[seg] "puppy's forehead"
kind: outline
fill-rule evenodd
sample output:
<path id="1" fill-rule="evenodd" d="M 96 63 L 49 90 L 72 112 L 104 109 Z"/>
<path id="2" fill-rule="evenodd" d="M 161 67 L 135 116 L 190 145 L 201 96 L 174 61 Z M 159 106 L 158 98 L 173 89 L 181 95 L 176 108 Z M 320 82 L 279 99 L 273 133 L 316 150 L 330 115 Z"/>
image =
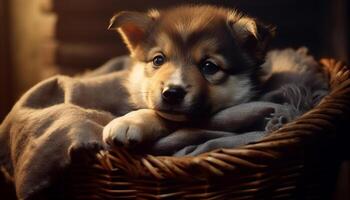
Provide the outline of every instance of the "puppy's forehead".
<path id="1" fill-rule="evenodd" d="M 221 25 L 224 20 L 226 15 L 228 11 L 217 8 L 206 6 L 200 7 L 182 7 L 163 12 L 162 14 L 163 16 L 160 25 L 162 29 L 167 31 L 171 36 L 171 34 L 179 36 L 183 41 L 187 41 L 191 35 L 195 35 L 199 33 L 205 33 L 205 31 L 211 31 L 215 30 L 216 26 Z"/>
<path id="2" fill-rule="evenodd" d="M 217 8 L 209 7 L 186 7 L 172 10 L 161 13 L 162 16 L 157 28 L 157 33 L 155 36 L 155 40 L 161 43 L 165 51 L 167 48 L 170 52 L 176 50 L 184 54 L 188 54 L 188 51 L 193 51 L 197 48 L 208 49 L 214 51 L 218 49 L 223 45 L 223 41 L 228 42 L 228 37 L 231 36 L 226 24 L 226 20 L 228 11 Z"/>

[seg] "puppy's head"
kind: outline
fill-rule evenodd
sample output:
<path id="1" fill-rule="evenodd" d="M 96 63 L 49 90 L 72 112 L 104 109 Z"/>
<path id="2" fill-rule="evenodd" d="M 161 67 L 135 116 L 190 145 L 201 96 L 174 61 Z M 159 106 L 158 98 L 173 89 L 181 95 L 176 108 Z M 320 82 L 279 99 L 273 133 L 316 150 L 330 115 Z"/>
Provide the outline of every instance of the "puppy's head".
<path id="1" fill-rule="evenodd" d="M 147 13 L 131 12 L 122 12 L 112 17 L 109 29 L 118 30 L 131 53 L 131 57 L 135 60 L 136 64 L 133 68 L 127 85 L 133 100 L 137 105 L 144 105 L 149 108 L 156 110 L 165 117 L 183 116 L 187 117 L 204 113 L 209 114 L 230 106 L 248 101 L 253 95 L 253 79 L 264 57 L 265 49 L 272 32 L 270 28 L 261 24 L 253 19 L 243 15 L 233 10 L 209 6 L 183 6 L 162 11 L 152 10 Z"/>

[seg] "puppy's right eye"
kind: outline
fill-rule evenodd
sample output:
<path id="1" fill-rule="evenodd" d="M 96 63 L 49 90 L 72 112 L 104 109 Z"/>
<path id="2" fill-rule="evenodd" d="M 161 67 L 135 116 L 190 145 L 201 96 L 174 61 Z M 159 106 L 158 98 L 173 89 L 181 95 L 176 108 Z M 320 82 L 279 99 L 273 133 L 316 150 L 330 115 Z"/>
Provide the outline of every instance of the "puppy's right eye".
<path id="1" fill-rule="evenodd" d="M 158 67 L 164 64 L 165 60 L 165 59 L 164 55 L 160 54 L 156 55 L 153 59 L 153 65 L 156 67 Z"/>

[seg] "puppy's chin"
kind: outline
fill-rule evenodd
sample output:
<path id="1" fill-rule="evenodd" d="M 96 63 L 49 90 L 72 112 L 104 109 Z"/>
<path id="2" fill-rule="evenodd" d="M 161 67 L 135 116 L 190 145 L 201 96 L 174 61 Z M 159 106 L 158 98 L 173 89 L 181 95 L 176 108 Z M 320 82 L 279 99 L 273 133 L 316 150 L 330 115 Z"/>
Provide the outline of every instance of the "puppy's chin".
<path id="1" fill-rule="evenodd" d="M 188 116 L 187 116 L 183 114 L 178 114 L 168 113 L 160 111 L 156 111 L 158 115 L 165 119 L 172 121 L 181 122 L 187 121 L 189 120 Z"/>
<path id="2" fill-rule="evenodd" d="M 206 101 L 196 101 L 196 103 L 189 104 L 175 105 L 170 105 L 161 103 L 157 104 L 153 104 L 156 105 L 152 107 L 153 111 L 154 109 L 158 115 L 163 118 L 172 121 L 183 122 L 188 121 L 192 121 L 197 119 L 200 118 L 208 117 L 210 109 L 207 104 L 203 103 Z"/>

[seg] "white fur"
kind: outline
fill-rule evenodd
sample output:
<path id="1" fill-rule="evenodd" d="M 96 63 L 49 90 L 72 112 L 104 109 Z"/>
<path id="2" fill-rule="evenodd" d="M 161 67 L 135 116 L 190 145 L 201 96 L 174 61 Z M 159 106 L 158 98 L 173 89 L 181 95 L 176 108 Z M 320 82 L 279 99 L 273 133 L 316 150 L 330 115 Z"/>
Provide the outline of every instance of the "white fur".
<path id="1" fill-rule="evenodd" d="M 145 102 L 147 102 L 147 87 L 149 79 L 145 78 L 143 68 L 144 68 L 144 64 L 140 63 L 135 63 L 131 70 L 130 74 L 125 85 L 129 91 L 133 92 L 130 95 L 131 98 L 131 102 L 135 105 L 141 107 L 145 106 Z"/>
<path id="2" fill-rule="evenodd" d="M 174 72 L 170 77 L 168 81 L 167 81 L 165 85 L 168 85 L 181 86 L 185 87 L 185 85 L 182 74 L 182 70 L 181 68 L 177 68 Z"/>

